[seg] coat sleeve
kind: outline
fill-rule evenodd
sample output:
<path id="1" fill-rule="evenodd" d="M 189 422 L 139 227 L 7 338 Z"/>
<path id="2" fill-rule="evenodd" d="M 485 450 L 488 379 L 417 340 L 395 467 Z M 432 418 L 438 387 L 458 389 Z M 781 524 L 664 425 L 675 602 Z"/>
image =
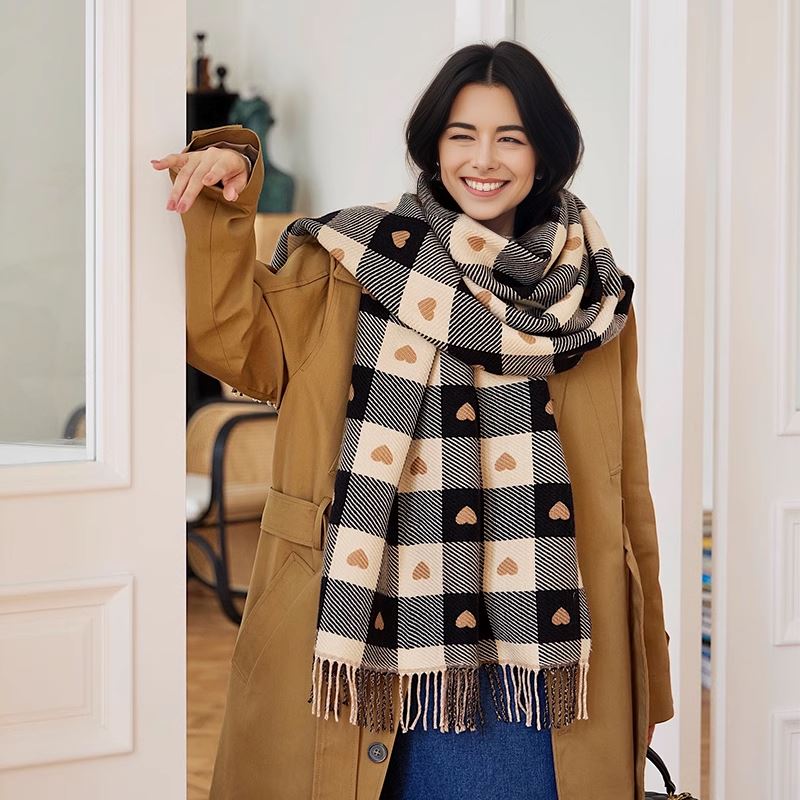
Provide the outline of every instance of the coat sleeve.
<path id="1" fill-rule="evenodd" d="M 229 201 L 222 195 L 222 183 L 202 188 L 190 209 L 181 215 L 186 241 L 185 261 L 187 361 L 198 369 L 230 385 L 249 396 L 279 406 L 290 377 L 313 350 L 319 339 L 329 295 L 330 256 L 322 247 L 306 243 L 295 249 L 278 274 L 256 258 L 255 216 L 264 178 L 264 165 L 258 135 L 238 124 L 194 132 L 190 143 L 182 152 L 203 149 L 215 143 L 250 145 L 258 155 L 247 183 L 236 201 Z M 168 170 L 174 185 L 178 170 Z"/>
<path id="2" fill-rule="evenodd" d="M 659 578 L 660 561 L 654 507 L 650 490 L 646 446 L 640 395 L 637 379 L 637 365 L 638 349 L 635 314 L 631 303 L 628 320 L 621 333 L 623 446 L 622 490 L 625 520 L 641 579 L 644 598 L 644 633 L 649 685 L 649 724 L 665 721 L 674 716 L 668 646 L 669 636 L 664 627 L 663 601 Z"/>

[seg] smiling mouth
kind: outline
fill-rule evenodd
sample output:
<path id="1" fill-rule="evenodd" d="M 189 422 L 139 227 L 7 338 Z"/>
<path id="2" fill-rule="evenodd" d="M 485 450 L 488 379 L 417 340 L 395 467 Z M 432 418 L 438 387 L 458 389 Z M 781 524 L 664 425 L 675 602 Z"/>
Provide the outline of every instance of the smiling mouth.
<path id="1" fill-rule="evenodd" d="M 476 181 L 470 181 L 474 185 L 470 186 L 466 179 L 462 177 L 461 180 L 468 192 L 475 196 L 482 197 L 492 197 L 500 193 L 503 189 L 510 181 L 494 181 L 490 182 Z M 481 188 L 473 188 L 477 186 L 491 186 L 491 189 Z"/>

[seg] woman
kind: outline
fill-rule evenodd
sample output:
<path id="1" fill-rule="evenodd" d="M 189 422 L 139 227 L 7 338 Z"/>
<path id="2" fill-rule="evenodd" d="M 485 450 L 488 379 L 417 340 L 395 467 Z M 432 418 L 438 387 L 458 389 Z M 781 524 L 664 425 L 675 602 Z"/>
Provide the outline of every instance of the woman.
<path id="1" fill-rule="evenodd" d="M 270 267 L 254 260 L 253 214 L 264 176 L 256 139 L 237 125 L 196 133 L 187 149 L 153 164 L 174 179 L 168 206 L 181 212 L 187 237 L 188 361 L 280 411 L 274 470 L 245 615 L 234 652 L 225 719 L 211 797 L 470 797 L 604 798 L 643 795 L 644 754 L 655 724 L 673 716 L 653 514 L 638 392 L 632 280 L 616 266 L 592 213 L 565 186 L 580 162 L 583 144 L 576 123 L 541 63 L 518 43 L 466 46 L 451 57 L 420 99 L 407 127 L 408 153 L 420 171 L 416 194 L 294 221 L 282 234 Z"/>

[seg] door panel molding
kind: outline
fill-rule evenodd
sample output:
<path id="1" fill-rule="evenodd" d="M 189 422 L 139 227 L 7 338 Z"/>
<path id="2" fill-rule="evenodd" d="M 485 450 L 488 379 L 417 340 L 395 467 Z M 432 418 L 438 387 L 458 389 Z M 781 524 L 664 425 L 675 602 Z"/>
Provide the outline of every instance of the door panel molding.
<path id="1" fill-rule="evenodd" d="M 796 600 L 800 595 L 800 516 L 800 501 L 790 502 L 777 502 L 773 520 L 772 555 L 773 614 L 772 643 L 777 646 L 800 645 L 800 609 Z"/>
<path id="2" fill-rule="evenodd" d="M 121 575 L 106 578 L 0 586 L 0 717 L 0 769 L 5 769 L 129 752 L 133 750 L 133 625 L 133 575 Z"/>

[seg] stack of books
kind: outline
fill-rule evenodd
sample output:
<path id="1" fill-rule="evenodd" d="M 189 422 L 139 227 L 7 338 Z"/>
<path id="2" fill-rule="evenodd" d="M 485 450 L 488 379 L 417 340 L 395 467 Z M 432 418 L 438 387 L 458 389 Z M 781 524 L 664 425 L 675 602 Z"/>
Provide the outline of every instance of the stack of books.
<path id="1" fill-rule="evenodd" d="M 711 581 L 712 575 L 712 510 L 704 510 L 703 527 L 703 561 L 702 584 L 702 687 L 707 689 L 711 688 L 711 619 L 712 585 Z"/>

